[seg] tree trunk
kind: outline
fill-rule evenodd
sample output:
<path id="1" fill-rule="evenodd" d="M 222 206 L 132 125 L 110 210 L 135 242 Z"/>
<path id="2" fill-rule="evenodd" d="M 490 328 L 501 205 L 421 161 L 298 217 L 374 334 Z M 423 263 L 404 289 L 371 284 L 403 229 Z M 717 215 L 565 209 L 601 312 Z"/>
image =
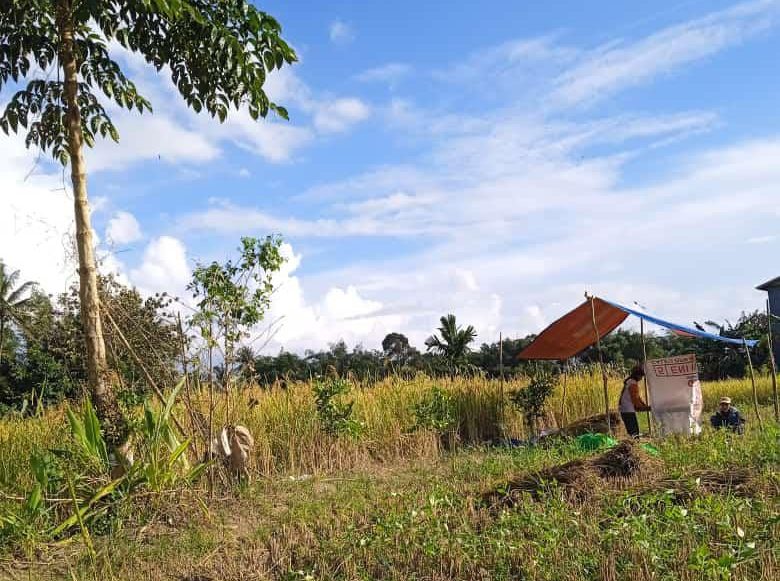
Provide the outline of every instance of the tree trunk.
<path id="1" fill-rule="evenodd" d="M 72 16 L 72 0 L 57 0 L 57 24 L 60 36 L 60 61 L 64 74 L 66 117 L 66 133 L 70 160 L 75 212 L 76 236 L 79 264 L 80 296 L 80 311 L 86 346 L 86 356 L 89 390 L 107 442 L 114 448 L 123 443 L 127 435 L 127 426 L 121 414 L 116 397 L 109 382 L 105 348 L 101 323 L 96 266 L 86 184 L 86 173 L 83 151 L 82 123 L 78 101 L 78 75 L 77 56 L 74 50 L 74 28 Z"/>
<path id="2" fill-rule="evenodd" d="M 2 364 L 3 354 L 4 341 L 5 335 L 4 336 L 5 326 L 5 319 L 0 316 L 0 365 Z"/>

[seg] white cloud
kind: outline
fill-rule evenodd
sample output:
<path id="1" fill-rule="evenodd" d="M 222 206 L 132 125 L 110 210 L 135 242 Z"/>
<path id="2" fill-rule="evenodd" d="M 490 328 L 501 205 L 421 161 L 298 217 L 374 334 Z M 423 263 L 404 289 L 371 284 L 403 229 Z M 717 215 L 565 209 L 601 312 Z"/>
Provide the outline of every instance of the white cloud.
<path id="1" fill-rule="evenodd" d="M 131 70 L 140 93 L 149 98 L 154 108 L 154 113 L 139 114 L 122 110 L 109 103 L 108 109 L 119 130 L 120 144 L 100 139 L 94 150 L 87 150 L 88 171 L 121 170 L 145 161 L 173 164 L 201 164 L 218 160 L 225 144 L 234 144 L 273 163 L 285 163 L 295 159 L 296 155 L 315 140 L 318 133 L 342 132 L 368 116 L 368 106 L 354 97 L 335 97 L 315 93 L 290 66 L 269 74 L 264 87 L 270 99 L 290 110 L 291 121 L 280 120 L 272 113 L 265 119 L 253 120 L 245 109 L 230 111 L 225 123 L 220 123 L 205 112 L 198 114 L 188 108 L 169 79 L 170 72 L 165 68 L 159 73 L 119 47 L 114 47 L 114 56 Z"/>
<path id="2" fill-rule="evenodd" d="M 0 244 L 0 256 L 11 269 L 21 271 L 21 278 L 39 283 L 47 292 L 56 293 L 66 291 L 69 283 L 76 279 L 76 264 L 72 248 L 73 220 L 73 199 L 63 187 L 62 174 L 43 157 L 37 163 L 35 154 L 25 149 L 22 138 L 4 136 L 0 137 Z"/>
<path id="3" fill-rule="evenodd" d="M 123 170 L 143 161 L 158 161 L 170 164 L 187 163 L 198 163 L 211 161 L 218 157 L 220 152 L 216 144 L 205 137 L 202 133 L 186 127 L 183 123 L 162 112 L 140 115 L 125 112 L 112 115 L 120 135 L 119 144 L 109 140 L 98 140 L 94 149 L 86 149 L 87 171 Z M 160 109 L 165 110 L 163 102 Z"/>
<path id="4" fill-rule="evenodd" d="M 387 331 L 402 330 L 419 346 L 443 313 L 454 312 L 462 323 L 477 325 L 481 340 L 493 341 L 500 330 L 509 336 L 534 332 L 581 301 L 584 289 L 627 304 L 639 300 L 654 312 L 685 323 L 697 318 L 734 316 L 739 310 L 759 307 L 761 298 L 751 287 L 767 277 L 762 259 L 745 257 L 739 245 L 763 218 L 757 208 L 780 203 L 776 184 L 780 183 L 780 136 L 773 139 L 746 142 L 685 157 L 674 170 L 650 187 L 624 187 L 619 179 L 621 167 L 595 161 L 573 166 L 566 155 L 539 168 L 536 160 L 518 164 L 511 173 L 503 169 L 496 179 L 492 163 L 451 189 L 437 202 L 420 204 L 418 198 L 431 195 L 426 180 L 420 188 L 383 195 L 386 174 L 375 174 L 375 198 L 337 206 L 343 214 L 332 223 L 298 221 L 292 236 L 345 236 L 358 234 L 357 224 L 377 223 L 376 235 L 407 236 L 425 231 L 429 242 L 411 253 L 376 263 L 357 263 L 306 277 L 309 299 L 290 308 L 297 325 L 318 329 L 308 337 L 283 336 L 289 346 L 319 346 L 342 337 L 376 346 Z M 366 327 L 339 327 L 328 312 L 344 316 L 351 311 Z M 435 179 L 448 180 L 450 164 L 440 167 Z M 327 297 L 345 305 L 343 312 L 326 306 Z M 248 214 L 244 208 L 225 218 L 226 224 Z M 723 272 L 722 264 L 740 263 L 739 272 Z M 302 294 L 303 280 L 290 284 Z M 713 248 L 712 235 L 717 232 L 718 244 Z M 398 212 L 409 212 L 396 222 Z M 460 156 L 448 162 L 462 164 Z M 315 321 L 329 321 L 324 327 Z"/>
<path id="5" fill-rule="evenodd" d="M 528 39 L 516 39 L 475 51 L 460 62 L 452 67 L 434 72 L 433 77 L 441 81 L 482 85 L 481 79 L 489 78 L 491 89 L 498 82 L 512 79 L 516 80 L 535 81 L 534 77 L 542 70 L 546 70 L 550 67 L 560 67 L 572 61 L 579 53 L 578 49 L 558 44 L 555 35 Z"/>
<path id="6" fill-rule="evenodd" d="M 357 80 L 364 82 L 376 82 L 385 83 L 393 87 L 403 78 L 409 75 L 412 71 L 411 65 L 403 63 L 394 63 L 386 64 L 366 70 L 356 76 Z"/>
<path id="7" fill-rule="evenodd" d="M 11 269 L 20 270 L 22 279 L 37 282 L 46 293 L 56 294 L 66 292 L 72 284 L 78 282 L 73 202 L 69 177 L 64 177 L 59 167 L 48 161 L 44 154 L 39 158 L 32 152 L 25 149 L 22 138 L 4 136 L 0 141 L 0 248 L 0 256 Z M 92 233 L 101 272 L 114 274 L 123 282 L 127 282 L 122 263 L 109 251 L 101 245 L 99 235 Z M 95 196 L 90 207 L 93 214 L 104 210 L 108 203 L 105 198 Z M 130 231 L 125 223 L 125 235 Z"/>
<path id="8" fill-rule="evenodd" d="M 531 119 L 506 120 L 503 116 L 443 140 L 431 153 L 427 164 L 382 168 L 345 181 L 319 187 L 308 195 L 322 202 L 337 193 L 350 201 L 334 203 L 327 217 L 312 219 L 275 215 L 263 209 L 218 202 L 206 210 L 193 212 L 180 218 L 180 225 L 186 230 L 238 233 L 253 230 L 275 231 L 298 237 L 391 236 L 434 236 L 461 243 L 462 237 L 488 234 L 493 237 L 511 235 L 517 222 L 559 208 L 570 216 L 590 205 L 606 205 L 601 196 L 619 181 L 624 156 L 605 157 L 582 160 L 579 151 L 588 146 L 662 138 L 703 130 L 713 124 L 715 117 L 705 112 L 656 117 L 625 117 L 581 124 L 557 124 Z"/>
<path id="9" fill-rule="evenodd" d="M 370 109 L 362 100 L 355 98 L 342 98 L 321 104 L 316 110 L 314 117 L 314 125 L 321 133 L 333 133 L 344 132 L 352 126 L 367 119 L 370 114 Z"/>
<path id="10" fill-rule="evenodd" d="M 314 136 L 308 128 L 288 124 L 284 122 L 267 120 L 259 122 L 252 120 L 248 113 L 243 111 L 232 114 L 223 125 L 214 125 L 212 120 L 204 118 L 202 128 L 215 138 L 229 140 L 243 148 L 253 152 L 263 157 L 269 161 L 277 163 L 290 161 L 295 153 L 312 142 Z"/>
<path id="11" fill-rule="evenodd" d="M 161 236 L 150 241 L 145 250 L 141 264 L 130 272 L 129 279 L 143 292 L 147 294 L 166 291 L 177 296 L 182 296 L 190 279 L 190 266 L 188 262 L 186 247 L 179 239 L 169 236 Z"/>
<path id="12" fill-rule="evenodd" d="M 245 178 L 251 177 L 251 173 L 249 169 L 245 168 L 241 168 L 238 173 L 239 176 Z"/>
<path id="13" fill-rule="evenodd" d="M 294 252 L 290 244 L 283 243 L 281 253 L 287 260 L 281 271 L 273 277 L 276 288 L 265 324 L 256 330 L 254 342 L 258 346 L 264 346 L 264 352 L 275 353 L 281 348 L 292 351 L 301 352 L 306 349 L 325 345 L 343 338 L 349 346 L 364 342 L 370 346 L 377 345 L 389 330 L 401 328 L 402 316 L 382 314 L 382 303 L 365 298 L 357 288 L 351 285 L 344 286 L 334 285 L 327 287 L 318 297 L 311 300 L 296 272 L 302 262 L 303 256 Z"/>
<path id="14" fill-rule="evenodd" d="M 553 99 L 564 106 L 583 103 L 588 104 L 628 87 L 644 84 L 659 76 L 679 69 L 683 66 L 710 56 L 730 46 L 738 44 L 775 24 L 780 13 L 780 3 L 776 0 L 759 0 L 744 3 L 685 23 L 669 27 L 636 42 L 611 42 L 592 51 L 572 68 L 564 72 L 556 79 Z"/>
<path id="15" fill-rule="evenodd" d="M 353 28 L 344 21 L 338 19 L 329 24 L 329 37 L 332 43 L 339 45 L 343 45 L 351 43 L 355 38 L 355 34 Z"/>
<path id="16" fill-rule="evenodd" d="M 140 240 L 142 236 L 140 225 L 135 217 L 131 213 L 124 211 L 117 211 L 109 221 L 106 230 L 106 237 L 108 241 L 121 245 L 131 243 Z"/>

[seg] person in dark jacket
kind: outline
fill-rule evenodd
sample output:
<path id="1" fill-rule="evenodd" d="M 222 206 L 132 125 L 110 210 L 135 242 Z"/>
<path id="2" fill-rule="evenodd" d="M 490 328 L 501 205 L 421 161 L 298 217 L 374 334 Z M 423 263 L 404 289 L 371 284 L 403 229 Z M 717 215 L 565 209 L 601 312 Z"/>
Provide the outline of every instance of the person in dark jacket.
<path id="1" fill-rule="evenodd" d="M 718 410 L 710 419 L 713 428 L 718 429 L 725 427 L 739 434 L 743 434 L 745 421 L 738 409 L 733 406 L 729 397 L 722 397 L 720 401 Z"/>

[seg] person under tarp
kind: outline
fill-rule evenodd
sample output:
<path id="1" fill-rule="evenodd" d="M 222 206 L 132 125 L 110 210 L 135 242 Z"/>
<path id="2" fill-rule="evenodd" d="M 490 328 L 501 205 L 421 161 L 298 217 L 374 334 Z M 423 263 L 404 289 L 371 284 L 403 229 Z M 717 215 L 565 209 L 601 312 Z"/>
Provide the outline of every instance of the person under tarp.
<path id="1" fill-rule="evenodd" d="M 670 322 L 630 308 L 586 294 L 586 301 L 548 326 L 524 349 L 518 354 L 518 359 L 533 360 L 553 360 L 564 361 L 579 354 L 591 346 L 597 346 L 601 365 L 607 426 L 611 430 L 609 423 L 611 417 L 607 374 L 600 347 L 600 340 L 619 326 L 630 315 L 665 328 L 678 336 L 702 338 L 745 347 L 749 359 L 749 349 L 755 346 L 759 341 L 717 335 L 698 329 Z M 701 388 L 694 368 L 676 368 L 681 363 L 673 360 L 667 375 L 677 376 L 679 372 L 684 375 L 669 382 L 663 377 L 654 393 L 652 381 L 648 382 L 650 406 L 656 419 L 660 421 L 662 433 L 678 432 L 697 433 L 701 430 L 699 421 L 702 405 Z M 628 423 L 626 427 L 633 436 L 638 432 L 638 426 L 634 424 L 637 411 L 646 410 L 647 404 L 640 399 L 630 398 L 631 386 L 638 383 L 638 379 L 628 377 L 621 394 L 620 411 L 627 413 Z M 685 380 L 684 389 L 675 386 L 681 378 Z M 652 368 L 653 377 L 662 377 L 655 372 L 662 372 Z M 695 367 L 695 356 L 689 355 L 680 357 L 693 359 Z"/>
<path id="2" fill-rule="evenodd" d="M 646 412 L 652 409 L 642 399 L 640 394 L 639 383 L 645 375 L 645 371 L 641 365 L 638 365 L 633 368 L 631 373 L 624 381 L 622 390 L 620 395 L 618 408 L 626 430 L 631 437 L 638 438 L 640 434 L 637 412 Z"/>

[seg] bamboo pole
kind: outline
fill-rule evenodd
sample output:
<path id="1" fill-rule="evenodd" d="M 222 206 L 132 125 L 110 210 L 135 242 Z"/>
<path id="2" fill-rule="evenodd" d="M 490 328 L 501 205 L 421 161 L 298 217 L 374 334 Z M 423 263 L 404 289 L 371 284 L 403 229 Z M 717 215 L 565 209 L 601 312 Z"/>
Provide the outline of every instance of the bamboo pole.
<path id="1" fill-rule="evenodd" d="M 184 400 L 194 433 L 202 437 L 206 441 L 205 429 L 200 418 L 196 415 L 192 401 L 192 388 L 190 382 L 186 343 L 181 314 L 177 312 L 177 326 L 179 337 L 179 346 L 182 363 L 182 370 L 184 375 L 185 387 L 185 396 Z M 208 449 L 209 441 L 204 443 L 204 455 L 208 453 Z M 193 446 L 197 454 L 197 438 L 193 437 Z"/>
<path id="2" fill-rule="evenodd" d="M 505 420 L 505 411 L 504 406 L 505 404 L 504 400 L 505 396 L 505 379 L 503 363 L 503 339 L 501 331 L 499 334 L 499 361 L 500 383 L 499 419 L 499 437 L 503 442 L 505 430 L 504 428 Z"/>
<path id="3" fill-rule="evenodd" d="M 566 425 L 567 421 L 565 410 L 566 398 L 567 391 L 566 393 L 568 374 L 568 360 L 564 361 L 563 370 L 562 393 L 560 419 L 561 417 L 561 428 Z"/>
<path id="4" fill-rule="evenodd" d="M 644 327 L 644 319 L 640 318 L 640 328 L 641 340 L 643 355 L 643 369 L 645 373 L 643 377 L 645 399 L 645 403 L 649 404 L 649 388 L 647 374 L 647 354 Z M 654 432 L 651 413 L 648 409 L 646 413 L 649 433 L 652 436 Z"/>
<path id="5" fill-rule="evenodd" d="M 600 342 L 600 336 L 596 321 L 594 297 L 590 296 L 586 293 L 586 298 L 590 301 L 592 316 L 592 323 L 596 339 L 596 343 L 599 361 L 602 374 L 603 388 L 605 408 L 606 420 L 609 434 L 613 433 L 611 422 L 609 406 L 608 379 Z"/>
<path id="6" fill-rule="evenodd" d="M 750 352 L 745 338 L 743 336 L 743 342 L 745 349 L 750 373 L 752 389 L 754 409 L 760 430 L 763 431 L 763 423 L 760 414 L 756 387 L 754 373 Z"/>
<path id="7" fill-rule="evenodd" d="M 772 325 L 772 316 L 770 303 L 767 299 L 767 321 L 768 325 L 767 332 L 770 366 L 773 395 L 773 402 L 775 421 L 780 423 L 780 410 L 778 402 L 778 397 L 777 374 L 776 365 L 773 348 Z"/>
<path id="8" fill-rule="evenodd" d="M 107 309 L 103 313 L 115 329 L 119 337 L 131 355 L 136 361 L 145 377 L 163 407 L 166 403 L 165 397 L 160 389 L 155 382 L 139 357 L 131 346 Z M 171 418 L 183 437 L 186 437 L 187 433 L 175 415 L 171 413 Z"/>

